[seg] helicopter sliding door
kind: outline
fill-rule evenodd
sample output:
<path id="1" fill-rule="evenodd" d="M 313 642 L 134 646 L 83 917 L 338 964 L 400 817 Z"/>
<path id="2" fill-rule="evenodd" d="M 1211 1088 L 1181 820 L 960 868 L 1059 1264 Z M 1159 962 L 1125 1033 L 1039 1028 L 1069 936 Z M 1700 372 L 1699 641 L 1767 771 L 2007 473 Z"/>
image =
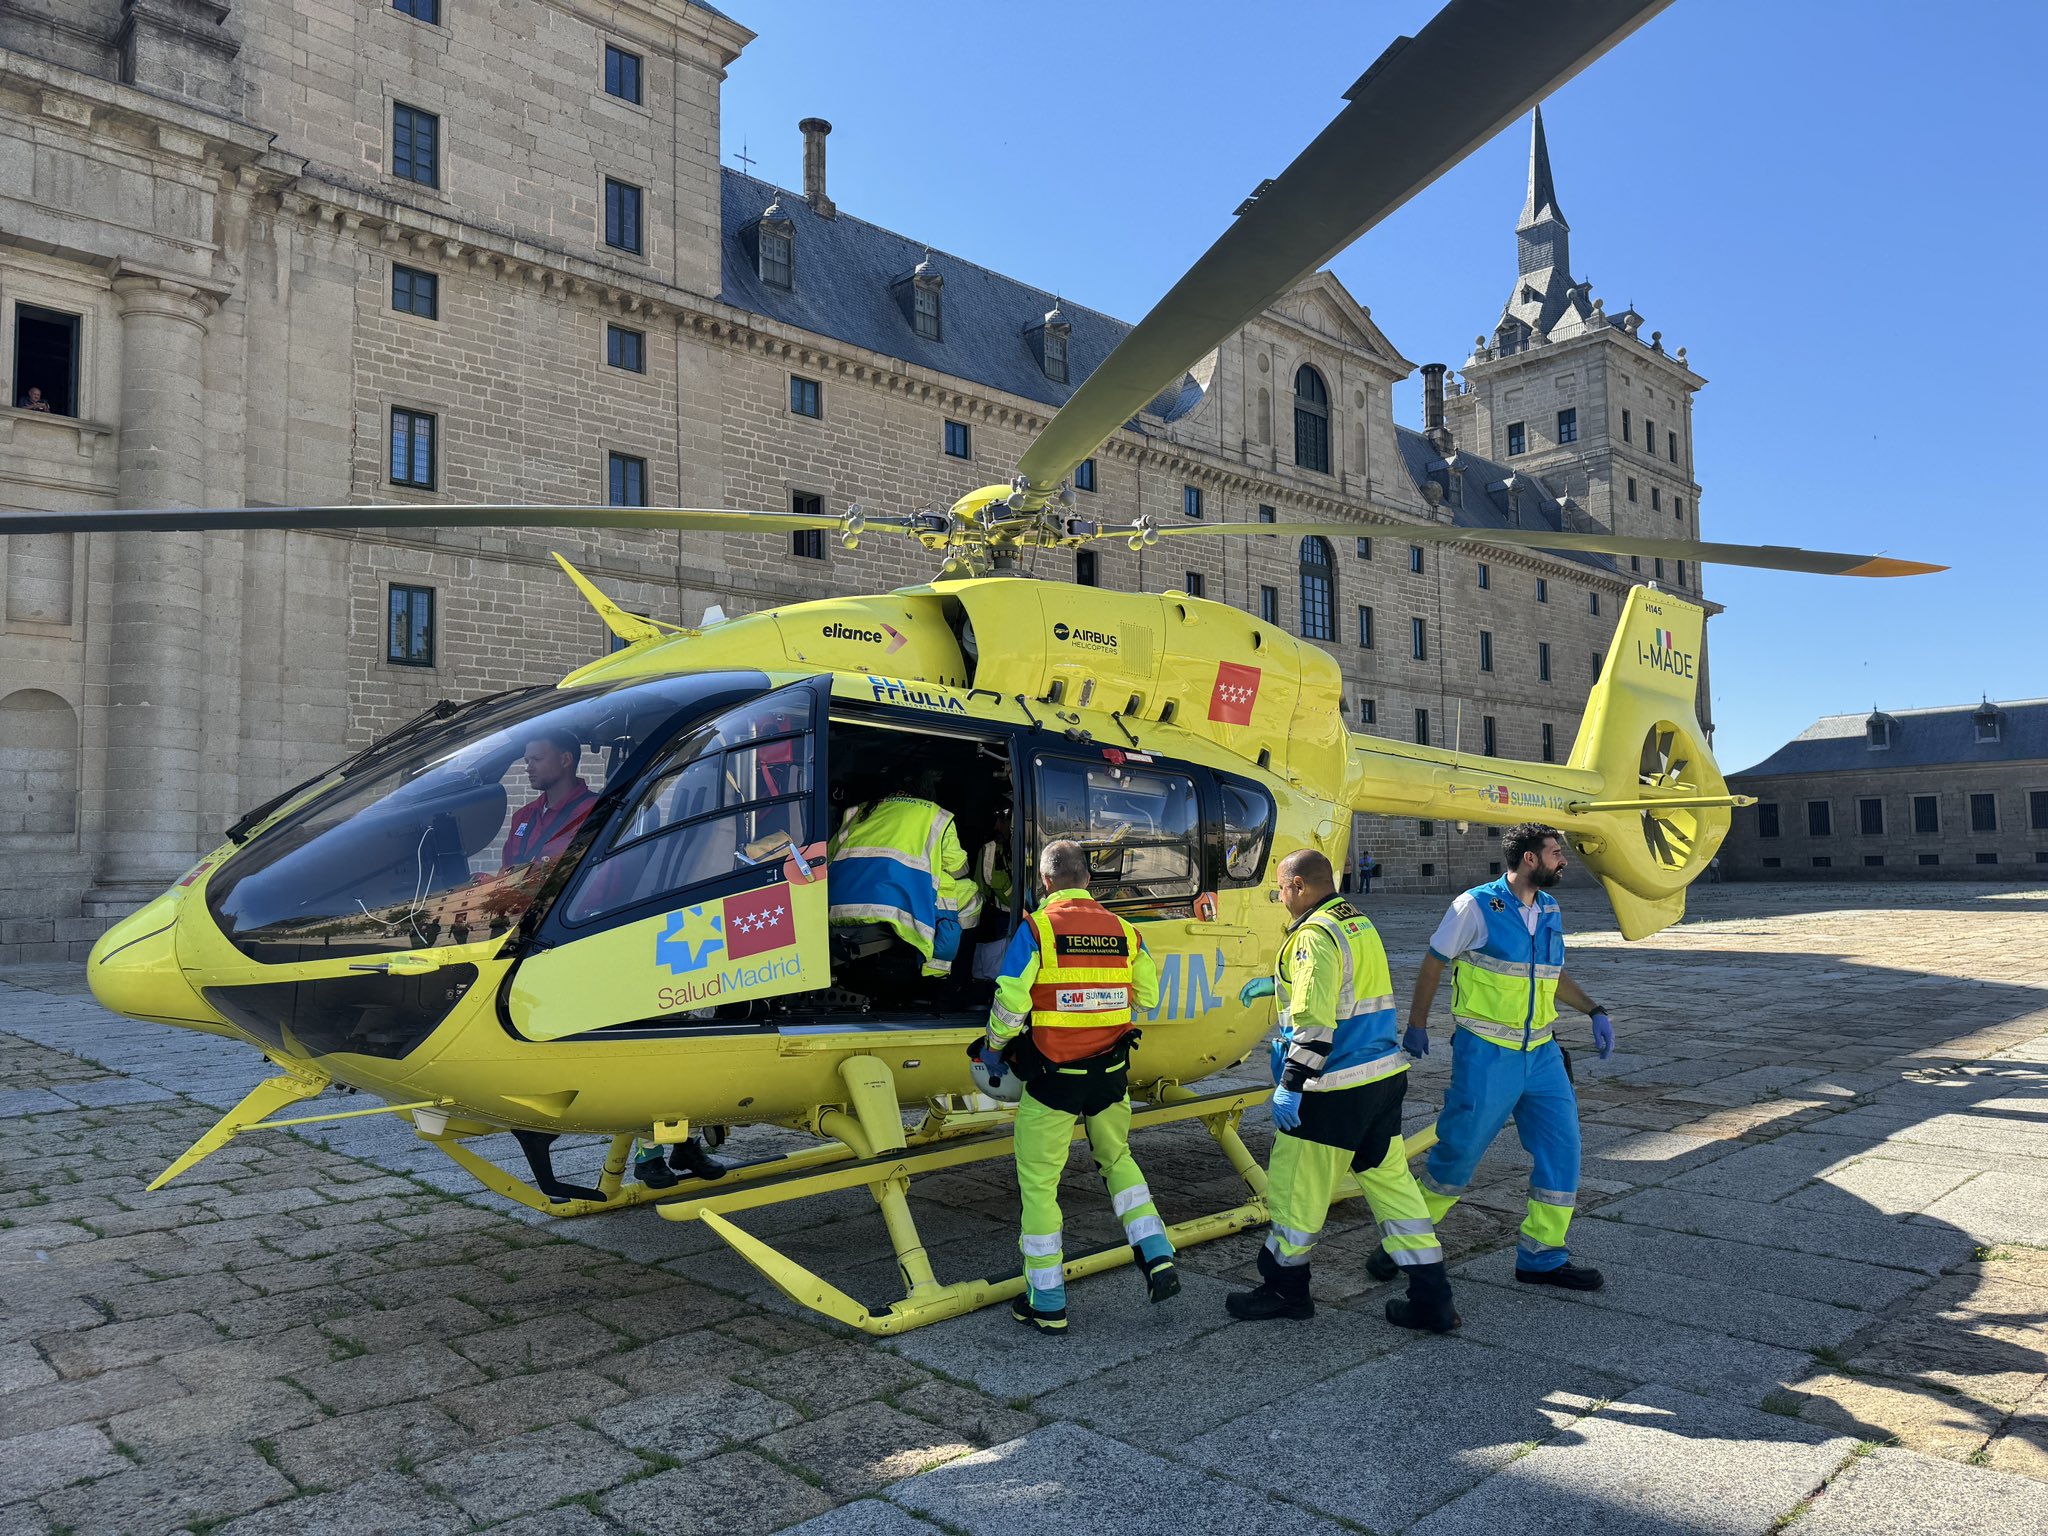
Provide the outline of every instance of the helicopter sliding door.
<path id="1" fill-rule="evenodd" d="M 688 1027 L 731 1005 L 829 984 L 823 786 L 828 679 L 808 679 L 748 701 L 689 728 L 647 769 L 550 912 L 537 938 L 544 947 L 520 961 L 505 996 L 508 1022 L 525 1039 L 552 1040 L 617 1026 Z"/>

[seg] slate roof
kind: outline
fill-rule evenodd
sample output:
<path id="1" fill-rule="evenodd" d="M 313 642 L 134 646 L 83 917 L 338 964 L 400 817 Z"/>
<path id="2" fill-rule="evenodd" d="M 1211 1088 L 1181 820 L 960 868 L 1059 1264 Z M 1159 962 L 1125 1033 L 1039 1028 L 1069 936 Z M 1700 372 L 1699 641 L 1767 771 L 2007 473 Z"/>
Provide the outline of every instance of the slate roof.
<path id="1" fill-rule="evenodd" d="M 830 220 L 817 215 L 801 195 L 722 167 L 723 301 L 735 307 L 958 378 L 1058 407 L 1133 327 L 1129 324 L 841 212 Z M 742 235 L 773 202 L 793 225 L 795 281 L 791 292 L 762 284 Z M 893 286 L 927 258 L 942 280 L 942 341 L 917 336 Z M 1056 304 L 1070 327 L 1068 385 L 1048 378 L 1025 332 L 1039 325 Z M 1189 377 L 1154 402 L 1154 413 L 1172 421 L 1201 402 L 1202 390 Z"/>
<path id="2" fill-rule="evenodd" d="M 1880 712 L 1891 720 L 1890 747 L 1873 751 L 1867 744 L 1868 713 L 1824 716 L 1760 763 L 1730 778 L 1772 777 L 1886 768 L 2009 763 L 2048 759 L 2048 698 L 1992 704 L 2001 716 L 1997 742 L 1977 742 L 1975 718 L 1982 704 Z"/>
<path id="3" fill-rule="evenodd" d="M 1451 507 L 1456 526 L 1532 530 L 1546 528 L 1563 531 L 1566 513 L 1548 487 L 1534 475 L 1502 465 L 1463 449 L 1454 449 L 1460 475 L 1454 475 L 1423 433 L 1396 425 L 1396 436 L 1403 462 L 1418 491 L 1432 479 L 1445 493 L 1445 503 Z M 1547 551 L 1559 558 L 1612 574 L 1620 572 L 1616 559 L 1610 555 L 1570 551 Z M 1510 511 L 1509 494 L 1504 483 L 1514 475 L 1519 493 L 1519 522 Z M 1451 495 L 1452 483 L 1461 479 L 1461 497 Z"/>

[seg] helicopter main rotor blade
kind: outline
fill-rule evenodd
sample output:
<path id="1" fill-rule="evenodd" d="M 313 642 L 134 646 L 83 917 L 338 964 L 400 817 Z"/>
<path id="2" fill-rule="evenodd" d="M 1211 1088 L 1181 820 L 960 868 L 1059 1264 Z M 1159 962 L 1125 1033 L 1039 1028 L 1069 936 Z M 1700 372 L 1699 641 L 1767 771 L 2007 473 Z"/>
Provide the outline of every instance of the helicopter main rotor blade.
<path id="1" fill-rule="evenodd" d="M 1705 564 L 1733 565 L 1825 575 L 1888 577 L 1927 574 L 1947 570 L 1947 566 L 1875 555 L 1808 550 L 1789 546 L 1751 545 L 1567 531 L 1356 522 L 1331 523 L 1194 523 L 1149 529 L 1105 529 L 1088 542 L 1109 542 L 1156 535 L 1160 538 L 1244 535 L 1316 536 L 1334 538 L 1373 536 L 1422 544 L 1459 545 L 1648 556 L 1691 560 Z"/>
<path id="2" fill-rule="evenodd" d="M 782 532 L 794 529 L 841 529 L 842 518 L 821 515 L 711 509 L 422 503 L 408 504 L 0 513 L 0 534 L 79 533 L 118 531 L 169 532 L 228 530 L 318 530 L 364 528 L 426 528 L 462 526 Z"/>
<path id="3" fill-rule="evenodd" d="M 1018 462 L 1029 496 L 1041 505 L 1100 444 L 1206 354 L 1280 296 L 1664 8 L 1671 0 L 1554 0 L 1535 8 L 1525 0 L 1452 0 L 1416 37 L 1397 39 L 1345 94 L 1349 105 L 1280 175 L 1254 195 L 1249 207 L 1076 390 Z"/>

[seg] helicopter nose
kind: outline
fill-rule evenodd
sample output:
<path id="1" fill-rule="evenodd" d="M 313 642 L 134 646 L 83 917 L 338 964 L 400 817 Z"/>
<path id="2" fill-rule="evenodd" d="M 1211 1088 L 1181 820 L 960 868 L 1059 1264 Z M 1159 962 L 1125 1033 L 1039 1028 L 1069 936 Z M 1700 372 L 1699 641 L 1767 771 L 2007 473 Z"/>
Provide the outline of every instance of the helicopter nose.
<path id="1" fill-rule="evenodd" d="M 178 962 L 176 936 L 183 892 L 168 892 L 117 923 L 97 940 L 87 961 L 87 979 L 94 996 L 106 1009 L 130 1017 L 155 1020 L 231 1036 L 186 978 Z"/>

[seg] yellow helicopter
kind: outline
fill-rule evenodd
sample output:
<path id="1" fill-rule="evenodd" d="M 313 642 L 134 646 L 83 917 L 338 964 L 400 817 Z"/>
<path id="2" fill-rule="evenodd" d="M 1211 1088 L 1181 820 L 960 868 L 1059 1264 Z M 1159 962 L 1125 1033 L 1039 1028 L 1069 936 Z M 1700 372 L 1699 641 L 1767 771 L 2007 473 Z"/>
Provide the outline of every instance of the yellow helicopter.
<path id="1" fill-rule="evenodd" d="M 179 1157 L 153 1189 L 246 1131 L 341 1117 L 275 1115 L 336 1085 L 364 1091 L 397 1114 L 491 1190 L 541 1211 L 578 1216 L 657 1200 L 663 1217 L 703 1220 L 795 1300 L 871 1333 L 896 1332 L 1010 1298 L 1022 1280 L 939 1280 L 906 1197 L 914 1176 L 1009 1153 L 1010 1108 L 975 1096 L 963 1045 L 981 1031 L 990 992 L 970 971 L 911 996 L 869 982 L 888 935 L 831 922 L 829 839 L 838 811 L 919 776 L 1008 870 L 1027 871 L 1050 838 L 1083 843 L 1096 896 L 1140 926 L 1165 983 L 1131 1070 L 1139 1126 L 1199 1120 L 1247 1183 L 1245 1202 L 1171 1227 L 1178 1247 L 1263 1221 L 1263 1174 L 1236 1129 L 1264 1089 L 1200 1093 L 1190 1086 L 1245 1059 L 1272 1026 L 1270 1003 L 1240 1004 L 1238 986 L 1267 967 L 1287 919 L 1265 888 L 1275 858 L 1303 845 L 1340 855 L 1354 811 L 1499 825 L 1538 818 L 1568 831 L 1631 939 L 1674 923 L 1738 805 L 1712 761 L 1694 710 L 1705 611 L 1650 586 L 1632 591 L 1565 765 L 1519 763 L 1352 734 L 1340 717 L 1341 674 L 1327 653 L 1238 610 L 1176 593 L 1133 595 L 1022 577 L 1020 550 L 1253 534 L 1350 536 L 1360 524 L 1107 525 L 1075 517 L 1065 487 L 1076 465 L 1248 318 L 1657 11 L 1666 0 L 1583 0 L 1532 35 L 1508 0 L 1455 0 L 1416 38 L 1399 40 L 1348 94 L 1349 105 L 1073 395 L 1021 460 L 1013 483 L 977 489 L 941 513 L 804 517 L 720 510 L 445 505 L 88 513 L 10 518 L 10 532 L 513 525 L 907 535 L 944 560 L 943 574 L 921 587 L 799 604 L 682 630 L 628 614 L 562 562 L 624 648 L 561 681 L 437 708 L 245 817 L 172 889 L 107 932 L 88 962 L 94 994 L 113 1011 L 246 1041 L 278 1069 Z M 902 1302 L 873 1311 L 743 1229 L 736 1213 L 855 1186 L 877 1199 L 906 1285 Z M 1652 555 L 1869 577 L 1939 569 L 1880 558 L 1571 532 L 1399 525 L 1411 542 Z M 817 1145 L 669 1190 L 626 1181 L 631 1147 L 749 1123 L 801 1128 Z M 568 757 L 586 789 L 573 820 L 539 831 L 523 764 L 536 742 Z M 556 1137 L 593 1132 L 611 1138 L 596 1185 L 565 1183 L 551 1161 Z M 510 1130 L 527 1152 L 531 1179 L 510 1175 L 465 1143 Z M 988 904 L 981 937 L 998 940 L 1021 919 L 1028 878 Z M 1122 1247 L 1070 1260 L 1070 1277 L 1130 1261 Z"/>

